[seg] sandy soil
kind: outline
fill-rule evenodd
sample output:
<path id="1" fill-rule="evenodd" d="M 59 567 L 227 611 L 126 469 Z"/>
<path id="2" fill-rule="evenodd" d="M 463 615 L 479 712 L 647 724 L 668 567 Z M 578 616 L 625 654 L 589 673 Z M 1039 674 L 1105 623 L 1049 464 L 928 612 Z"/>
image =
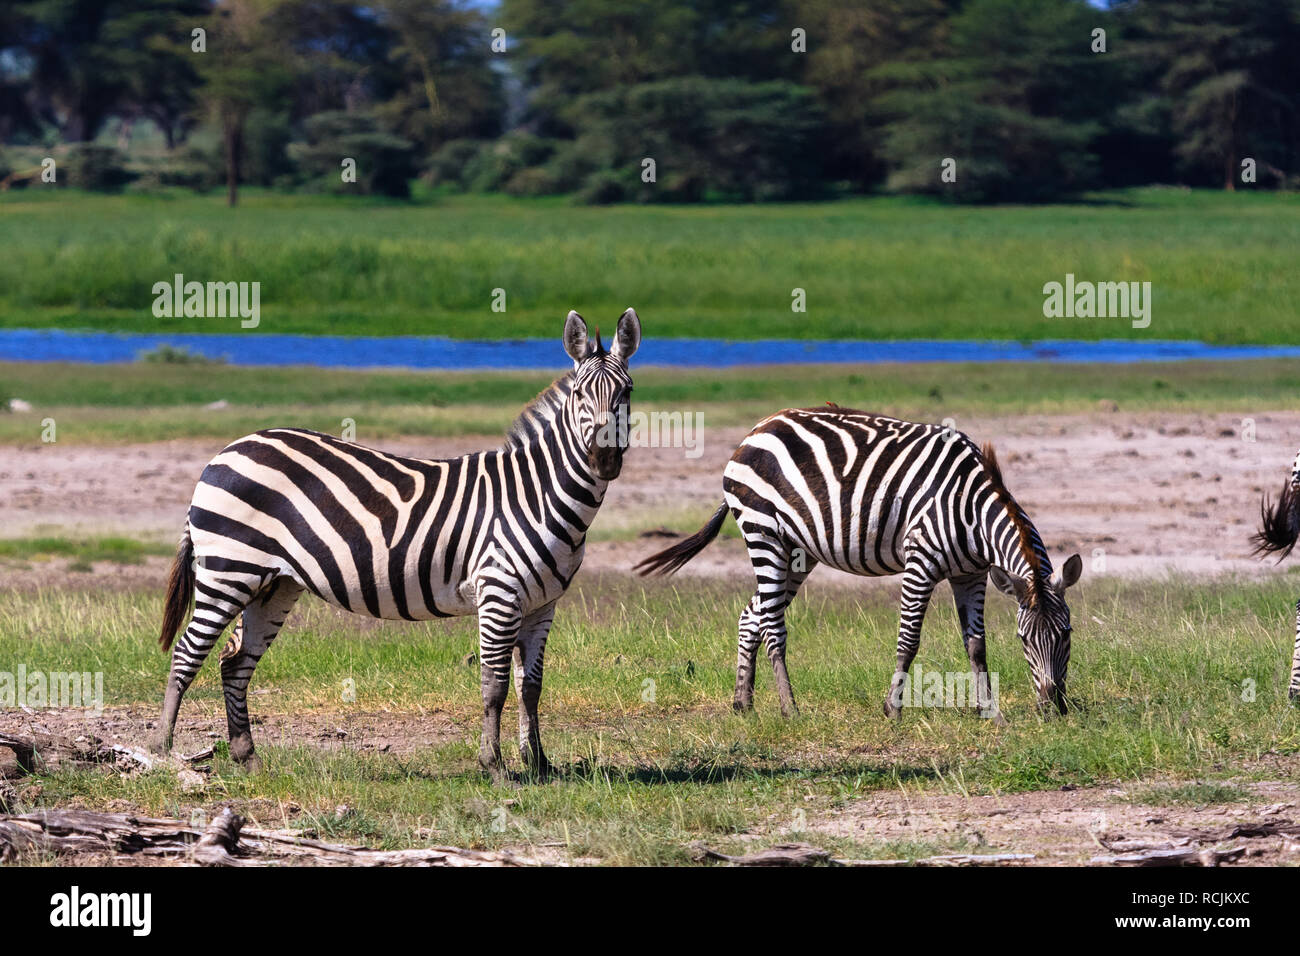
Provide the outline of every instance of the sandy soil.
<path id="1" fill-rule="evenodd" d="M 809 819 L 803 833 L 848 837 L 864 843 L 907 842 L 962 846 L 961 853 L 1034 853 L 1033 865 L 1075 865 L 1103 857 L 1191 845 L 1223 849 L 1246 847 L 1239 864 L 1271 865 L 1300 863 L 1300 843 L 1285 836 L 1232 835 L 1236 825 L 1266 823 L 1284 825 L 1300 817 L 1300 785 L 1294 778 L 1240 785 L 1246 796 L 1235 803 L 1199 805 L 1145 803 L 1158 788 L 1141 788 L 1135 794 L 1114 786 L 985 796 L 882 793 L 851 801 L 840 811 Z"/>
<path id="2" fill-rule="evenodd" d="M 1300 413 L 1262 413 L 1254 417 L 1255 441 L 1244 440 L 1239 415 L 1099 412 L 1092 414 L 965 419 L 956 425 L 978 441 L 994 440 L 1010 486 L 1030 514 L 1054 555 L 1082 552 L 1088 573 L 1148 576 L 1177 572 L 1204 574 L 1227 572 L 1266 573 L 1269 567 L 1249 558 L 1248 538 L 1256 523 L 1261 492 L 1275 493 L 1287 475 L 1300 435 Z M 194 482 L 222 442 L 174 441 L 116 446 L 23 445 L 0 448 L 0 538 L 43 533 L 116 533 L 172 539 L 181 527 Z M 634 449 L 622 476 L 612 487 L 596 527 L 625 539 L 592 542 L 586 568 L 619 572 L 668 541 L 661 536 L 637 540 L 633 532 L 670 523 L 671 530 L 688 534 L 701 524 L 720 500 L 720 472 L 746 428 L 714 428 L 705 432 L 702 455 L 692 460 L 679 449 Z M 494 438 L 464 437 L 455 439 L 386 441 L 376 444 L 394 453 L 444 457 L 492 445 Z M 686 574 L 733 574 L 749 568 L 741 543 L 723 539 L 686 567 Z M 105 584 L 156 581 L 161 559 L 135 569 L 115 569 Z M 17 586 L 32 582 L 32 573 L 6 573 L 6 583 Z M 846 577 L 820 569 L 819 578 Z M 34 578 L 44 581 L 46 569 L 36 569 Z"/>

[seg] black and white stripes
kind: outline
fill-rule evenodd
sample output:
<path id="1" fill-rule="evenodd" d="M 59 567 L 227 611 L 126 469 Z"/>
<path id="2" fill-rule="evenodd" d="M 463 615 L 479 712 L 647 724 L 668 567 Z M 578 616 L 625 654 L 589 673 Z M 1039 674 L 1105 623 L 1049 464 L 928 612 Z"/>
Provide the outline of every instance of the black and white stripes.
<path id="1" fill-rule="evenodd" d="M 1270 503 L 1266 498 L 1261 504 L 1261 528 L 1252 539 L 1257 555 L 1277 554 L 1281 560 L 1291 553 L 1300 537 L 1300 454 L 1297 455 L 1292 467 L 1290 478 L 1284 486 L 1276 502 Z M 1287 695 L 1293 701 L 1300 701 L 1300 601 L 1296 607 L 1296 633 Z"/>
<path id="2" fill-rule="evenodd" d="M 697 534 L 637 565 L 641 573 L 672 573 L 715 538 L 729 509 L 736 517 L 757 576 L 757 590 L 740 616 L 735 708 L 751 708 L 756 651 L 762 642 L 775 672 L 783 713 L 796 711 L 785 662 L 785 610 L 818 562 L 860 576 L 903 574 L 896 673 L 885 701 L 886 712 L 897 716 L 899 691 L 918 648 L 922 619 L 936 584 L 950 579 L 977 688 L 986 684 L 983 611 L 987 576 L 1019 602 L 1018 628 L 1040 702 L 1063 711 L 1070 645 L 1070 621 L 1063 590 L 1077 580 L 1082 564 L 1077 554 L 1065 563 L 1062 576 L 1056 576 L 1035 528 L 1005 487 L 990 447 L 981 453 L 966 436 L 941 426 L 908 422 L 835 407 L 782 411 L 760 422 L 738 447 L 723 474 L 724 504 Z"/>
<path id="3" fill-rule="evenodd" d="M 626 364 L 640 342 L 640 322 L 631 308 L 620 317 L 612 349 L 589 340 L 584 320 L 570 312 L 563 339 L 575 366 L 523 410 L 501 448 L 447 460 L 405 459 L 304 429 L 270 429 L 233 442 L 208 464 L 196 487 L 169 592 L 162 633 L 164 648 L 172 642 L 193 591 L 195 606 L 191 622 L 176 644 L 156 749 L 168 749 L 181 698 L 220 635 L 242 613 L 242 623 L 221 656 L 232 756 L 245 761 L 254 753 L 246 708 L 247 681 L 304 589 L 341 608 L 374 617 L 409 620 L 478 614 L 485 730 L 479 758 L 486 770 L 500 774 L 499 723 L 513 660 L 521 705 L 520 754 L 538 771 L 547 768 L 536 723 L 545 645 L 556 604 L 582 563 L 586 532 L 600 507 L 609 481 L 619 476 L 626 444 L 626 430 L 607 426 L 625 418 L 632 387 Z"/>

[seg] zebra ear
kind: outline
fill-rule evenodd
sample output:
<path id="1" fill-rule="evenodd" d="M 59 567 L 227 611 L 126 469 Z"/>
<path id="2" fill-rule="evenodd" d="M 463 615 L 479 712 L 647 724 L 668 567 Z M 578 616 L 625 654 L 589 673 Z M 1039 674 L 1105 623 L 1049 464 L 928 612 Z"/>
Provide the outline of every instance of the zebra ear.
<path id="1" fill-rule="evenodd" d="M 641 330 L 639 318 L 633 308 L 628 308 L 618 320 L 614 344 L 610 354 L 620 359 L 625 365 L 638 348 L 641 340 Z"/>
<path id="2" fill-rule="evenodd" d="M 589 344 L 587 326 L 584 319 L 575 311 L 571 310 L 567 316 L 564 330 L 563 339 L 565 350 L 575 363 L 575 366 L 588 356 Z"/>
<path id="3" fill-rule="evenodd" d="M 1014 597 L 1018 603 L 1023 603 L 1028 591 L 1028 583 L 1020 577 L 1011 575 L 996 566 L 990 566 L 989 572 L 990 579 L 996 588 L 1003 593 Z"/>
<path id="4" fill-rule="evenodd" d="M 1060 572 L 1059 583 L 1059 588 L 1063 590 L 1075 584 L 1080 578 L 1082 571 L 1082 562 L 1080 554 L 1076 553 L 1065 561 Z"/>

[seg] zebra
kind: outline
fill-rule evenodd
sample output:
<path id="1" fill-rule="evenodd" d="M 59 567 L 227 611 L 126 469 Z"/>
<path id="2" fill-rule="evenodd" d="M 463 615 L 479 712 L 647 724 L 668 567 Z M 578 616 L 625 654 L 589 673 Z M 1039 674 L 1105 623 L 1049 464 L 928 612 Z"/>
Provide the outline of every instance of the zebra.
<path id="1" fill-rule="evenodd" d="M 1290 480 L 1284 485 L 1276 502 L 1271 503 L 1266 496 L 1261 502 L 1261 528 L 1252 538 L 1257 557 L 1277 552 L 1279 562 L 1290 554 L 1300 537 L 1300 452 L 1292 465 Z M 1289 682 L 1288 697 L 1292 702 L 1300 702 L 1300 602 L 1296 604 L 1297 615 L 1296 635 Z"/>
<path id="2" fill-rule="evenodd" d="M 740 615 L 734 709 L 752 710 L 756 652 L 761 640 L 772 665 L 783 716 L 798 714 L 786 666 L 786 610 L 817 563 L 862 576 L 903 574 L 896 670 L 883 706 L 887 716 L 900 717 L 903 687 L 919 644 L 922 620 L 935 586 L 945 578 L 950 581 L 981 711 L 1001 719 L 989 702 L 983 613 L 987 578 L 1018 602 L 1017 627 L 1041 708 L 1066 712 L 1065 683 L 1070 653 L 1071 623 L 1063 592 L 1081 577 L 1080 555 L 1070 556 L 1057 576 L 1035 527 L 1006 488 L 991 444 L 979 450 L 967 436 L 945 426 L 914 423 L 828 404 L 827 408 L 785 409 L 759 422 L 741 443 L 723 471 L 723 503 L 699 532 L 635 565 L 641 575 L 671 575 L 715 539 L 729 511 L 737 518 L 757 580 L 757 589 Z"/>
<path id="3" fill-rule="evenodd" d="M 577 312 L 568 312 L 562 341 L 574 367 L 537 396 L 517 417 L 502 447 L 445 460 L 398 457 L 310 430 L 277 428 L 256 432 L 229 445 L 207 464 L 197 484 L 168 585 L 159 644 L 167 651 L 194 599 L 193 617 L 174 647 L 161 717 L 151 748 L 169 753 L 181 699 L 221 633 L 242 615 L 220 659 L 231 757 L 257 767 L 245 696 L 251 675 L 304 590 L 348 611 L 383 619 L 422 620 L 477 613 L 483 718 L 478 764 L 498 782 L 506 779 L 499 738 L 500 720 L 513 666 L 520 709 L 520 755 L 527 766 L 541 778 L 554 772 L 542 749 L 538 718 L 545 646 L 557 603 L 583 562 L 586 535 L 612 480 L 619 476 L 628 439 L 626 426 L 632 388 L 627 364 L 641 342 L 640 319 L 630 307 L 620 318 L 609 351 Z"/>

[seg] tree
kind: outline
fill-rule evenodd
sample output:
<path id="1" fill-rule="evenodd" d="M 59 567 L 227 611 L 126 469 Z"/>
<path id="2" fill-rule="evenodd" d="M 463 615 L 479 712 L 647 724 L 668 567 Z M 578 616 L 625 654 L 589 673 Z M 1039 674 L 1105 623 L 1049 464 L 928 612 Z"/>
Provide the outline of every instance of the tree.
<path id="1" fill-rule="evenodd" d="M 245 128 L 250 112 L 259 106 L 274 112 L 284 108 L 290 98 L 294 74 L 292 54 L 286 43 L 283 31 L 275 29 L 273 17 L 279 6 L 274 0 L 227 0 L 211 14 L 206 49 L 201 70 L 204 79 L 203 100 L 220 127 L 227 184 L 227 203 L 232 207 L 237 204 Z"/>
<path id="2" fill-rule="evenodd" d="M 889 118 L 878 97 L 892 89 L 889 79 L 876 71 L 886 63 L 931 61 L 944 52 L 947 19 L 958 5 L 958 0 L 882 0 L 869 4 L 845 4 L 836 0 L 811 0 L 794 5 L 789 20 L 807 30 L 807 49 L 803 82 L 816 90 L 827 112 L 829 130 L 824 168 L 829 176 L 865 189 L 882 181 L 888 169 L 881 151 L 882 131 Z"/>
<path id="3" fill-rule="evenodd" d="M 164 110 L 165 102 L 191 98 L 197 77 L 188 59 L 188 47 L 179 40 L 188 36 L 190 26 L 210 8 L 204 0 L 17 0 L 4 13 L 5 48 L 20 51 L 29 73 L 24 92 L 30 112 L 58 130 L 64 141 L 79 142 L 93 139 L 110 116 L 123 112 Z M 153 85 L 141 81 L 150 76 L 165 80 Z"/>
<path id="4" fill-rule="evenodd" d="M 793 79 L 802 66 L 790 48 L 790 24 L 779 0 L 695 0 L 691 2 L 664 2 L 660 0 L 503 0 L 502 19 L 508 36 L 515 38 L 514 60 L 522 63 L 520 73 L 529 95 L 528 119 L 542 135 L 572 135 L 574 131 L 560 116 L 578 96 L 628 86 L 695 75 L 750 81 Z"/>
<path id="5" fill-rule="evenodd" d="M 1248 154 L 1280 172 L 1295 172 L 1300 164 L 1300 73 L 1296 51 L 1300 49 L 1300 1 L 1290 0 L 1262 3 L 1251 0 L 1147 0 L 1132 7 L 1132 15 L 1146 36 L 1145 49 L 1162 64 L 1161 88 L 1168 98 L 1178 156 L 1194 179 L 1218 177 L 1225 189 L 1234 190 L 1240 175 L 1240 161 Z"/>
<path id="6" fill-rule="evenodd" d="M 1090 52 L 1091 30 L 1111 24 L 1105 13 L 1075 0 L 972 0 L 950 19 L 942 56 L 894 62 L 872 70 L 872 78 L 892 88 L 876 101 L 889 117 L 881 150 L 891 169 L 887 185 L 896 190 L 934 193 L 970 201 L 1037 201 L 1069 195 L 1095 184 L 1098 164 L 1093 144 L 1103 131 L 1102 116 L 1123 98 L 1115 73 L 1103 55 Z M 956 183 L 941 179 L 944 160 L 955 160 Z"/>
<path id="7" fill-rule="evenodd" d="M 479 10 L 458 7 L 447 0 L 387 0 L 379 7 L 379 22 L 389 33 L 386 55 L 388 73 L 386 95 L 377 105 L 376 114 L 391 131 L 415 143 L 426 157 L 446 142 L 459 138 L 491 138 L 500 134 L 505 107 L 501 74 L 491 65 L 490 26 Z"/>

